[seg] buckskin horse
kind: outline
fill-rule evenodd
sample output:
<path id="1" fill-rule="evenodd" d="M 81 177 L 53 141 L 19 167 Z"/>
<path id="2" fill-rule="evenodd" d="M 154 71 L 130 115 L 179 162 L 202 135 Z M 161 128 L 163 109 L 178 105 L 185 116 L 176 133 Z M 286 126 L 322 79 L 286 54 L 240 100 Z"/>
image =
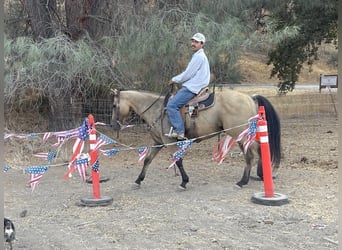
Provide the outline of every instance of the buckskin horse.
<path id="1" fill-rule="evenodd" d="M 197 142 L 210 138 L 223 132 L 235 139 L 248 127 L 248 120 L 257 115 L 259 106 L 264 106 L 268 129 L 270 150 L 270 155 L 274 172 L 279 168 L 281 155 L 281 149 L 280 142 L 281 138 L 280 123 L 279 118 L 273 106 L 265 97 L 258 95 L 251 96 L 231 89 L 222 88 L 212 93 L 207 92 L 208 97 L 206 101 L 211 100 L 211 104 L 205 104 L 206 100 L 199 101 L 191 100 L 192 104 L 187 105 L 187 111 L 183 111 L 183 116 L 186 128 L 185 135 L 187 139 L 199 138 L 194 140 Z M 170 129 L 170 126 L 165 107 L 168 95 L 164 96 L 159 94 L 145 91 L 129 90 L 112 90 L 114 98 L 113 101 L 111 125 L 115 130 L 120 129 L 125 120 L 129 115 L 132 110 L 149 125 L 150 133 L 154 143 L 144 160 L 142 169 L 138 177 L 135 181 L 135 185 L 139 188 L 141 183 L 144 179 L 148 168 L 152 161 L 161 149 L 160 145 L 167 145 L 177 140 L 166 136 Z M 237 143 L 244 154 L 246 165 L 244 169 L 242 179 L 236 183 L 240 188 L 247 184 L 250 178 L 251 168 L 253 164 L 255 156 L 259 156 L 258 163 L 257 174 L 262 180 L 262 171 L 260 149 L 259 143 L 256 141 L 250 144 L 250 145 L 245 153 L 243 149 L 243 139 Z M 180 188 L 185 189 L 189 179 L 188 175 L 184 169 L 182 156 L 175 163 L 179 170 L 182 178 Z M 195 117 L 193 117 L 194 109 L 197 109 L 195 113 Z"/>

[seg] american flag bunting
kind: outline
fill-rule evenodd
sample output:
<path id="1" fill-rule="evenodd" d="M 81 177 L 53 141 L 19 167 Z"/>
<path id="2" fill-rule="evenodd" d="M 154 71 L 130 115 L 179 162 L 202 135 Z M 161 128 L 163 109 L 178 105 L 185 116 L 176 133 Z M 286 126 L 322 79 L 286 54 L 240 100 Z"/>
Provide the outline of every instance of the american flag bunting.
<path id="1" fill-rule="evenodd" d="M 101 134 L 97 139 L 94 150 L 96 150 L 100 148 L 102 146 L 111 144 L 115 144 L 117 142 L 108 137 L 102 134 Z"/>
<path id="2" fill-rule="evenodd" d="M 138 163 L 140 163 L 144 160 L 147 155 L 149 150 L 148 147 L 140 147 L 137 149 L 139 157 L 138 159 Z"/>
<path id="3" fill-rule="evenodd" d="M 33 192 L 35 188 L 39 183 L 44 173 L 47 171 L 48 167 L 46 166 L 32 166 L 27 168 L 27 171 L 30 175 L 30 179 L 29 183 L 31 187 L 31 191 Z"/>
<path id="4" fill-rule="evenodd" d="M 14 137 L 20 139 L 24 139 L 29 137 L 29 135 L 25 134 L 21 134 L 9 133 L 5 133 L 4 138 L 5 139 L 12 137 Z"/>
<path id="5" fill-rule="evenodd" d="M 231 136 L 227 135 L 226 136 L 222 138 L 218 144 L 214 146 L 213 153 L 213 160 L 215 160 L 219 166 L 222 163 L 229 151 L 235 144 L 236 143 L 234 139 Z"/>
<path id="6" fill-rule="evenodd" d="M 96 161 L 92 167 L 92 171 L 99 172 L 99 162 L 97 159 Z"/>
<path id="7" fill-rule="evenodd" d="M 84 158 L 82 159 L 76 160 L 75 163 L 74 163 L 83 182 L 86 180 L 86 169 L 88 166 L 88 158 Z"/>
<path id="8" fill-rule="evenodd" d="M 103 150 L 100 149 L 100 151 L 101 151 L 103 155 L 107 156 L 111 156 L 116 154 L 120 151 L 119 149 L 115 149 Z"/>
<path id="9" fill-rule="evenodd" d="M 52 132 L 48 132 L 44 133 L 43 139 L 43 143 L 47 143 L 45 142 L 52 136 Z"/>
<path id="10" fill-rule="evenodd" d="M 76 138 L 78 136 L 79 132 L 79 130 L 81 127 L 80 128 L 70 129 L 72 130 L 61 131 L 52 133 L 52 135 L 56 137 L 57 141 L 56 143 L 51 146 L 57 146 L 61 144 L 63 142 L 72 138 Z M 47 137 L 46 140 L 48 139 Z"/>
<path id="11" fill-rule="evenodd" d="M 251 117 L 248 121 L 248 128 L 243 131 L 237 138 L 236 141 L 240 141 L 244 138 L 246 138 L 245 142 L 243 144 L 244 153 L 246 153 L 249 147 L 255 140 L 256 131 L 257 127 L 257 120 L 259 119 L 259 115 L 258 115 Z"/>
<path id="12" fill-rule="evenodd" d="M 55 151 L 51 151 L 47 153 L 43 152 L 41 153 L 37 153 L 33 155 L 36 157 L 37 157 L 45 159 L 50 163 L 55 158 L 57 153 Z"/>
<path id="13" fill-rule="evenodd" d="M 175 165 L 176 162 L 183 156 L 185 152 L 189 149 L 193 142 L 193 140 L 186 140 L 182 141 L 179 141 L 175 144 L 180 148 L 172 155 L 171 159 L 172 163 L 168 168 L 170 168 Z"/>
<path id="14" fill-rule="evenodd" d="M 68 178 L 72 172 L 74 172 L 75 169 L 74 162 L 82 152 L 83 150 L 85 141 L 88 135 L 88 119 L 86 118 L 83 123 L 81 127 L 78 128 L 78 133 L 77 138 L 73 146 L 73 154 L 69 163 L 68 168 L 69 166 L 69 171 L 65 174 L 64 178 Z"/>

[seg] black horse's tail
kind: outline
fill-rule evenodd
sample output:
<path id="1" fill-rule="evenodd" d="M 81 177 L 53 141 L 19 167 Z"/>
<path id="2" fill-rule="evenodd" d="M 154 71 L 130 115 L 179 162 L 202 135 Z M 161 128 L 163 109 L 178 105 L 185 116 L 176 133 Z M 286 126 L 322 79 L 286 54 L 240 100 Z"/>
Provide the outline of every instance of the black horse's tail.
<path id="1" fill-rule="evenodd" d="M 267 126 L 269 138 L 269 144 L 272 164 L 275 166 L 279 166 L 281 157 L 281 134 L 280 121 L 277 113 L 272 104 L 264 97 L 259 95 L 257 95 L 253 96 L 253 98 L 258 104 L 258 106 L 264 106 L 267 123 Z"/>

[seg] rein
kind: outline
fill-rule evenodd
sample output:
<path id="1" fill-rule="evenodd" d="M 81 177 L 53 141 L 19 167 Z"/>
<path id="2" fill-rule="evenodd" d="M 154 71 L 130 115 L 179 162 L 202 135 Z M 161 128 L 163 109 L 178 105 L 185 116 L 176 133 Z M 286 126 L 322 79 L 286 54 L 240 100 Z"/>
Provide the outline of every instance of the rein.
<path id="1" fill-rule="evenodd" d="M 161 92 L 157 99 L 152 102 L 141 114 L 142 115 L 150 109 L 162 96 L 162 94 Z"/>
<path id="2" fill-rule="evenodd" d="M 141 115 L 143 114 L 151 108 L 163 95 L 163 93 L 166 88 L 166 86 L 161 92 L 158 98 L 147 108 L 141 113 Z M 165 97 L 169 95 L 172 91 L 173 89 L 173 84 L 166 93 Z M 165 102 L 164 104 L 166 104 Z"/>

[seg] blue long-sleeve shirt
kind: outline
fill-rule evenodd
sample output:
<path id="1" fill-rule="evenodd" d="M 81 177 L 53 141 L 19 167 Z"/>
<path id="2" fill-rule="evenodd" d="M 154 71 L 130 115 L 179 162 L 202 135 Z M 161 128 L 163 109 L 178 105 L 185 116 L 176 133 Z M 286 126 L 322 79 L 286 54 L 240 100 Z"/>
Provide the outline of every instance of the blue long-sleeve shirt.
<path id="1" fill-rule="evenodd" d="M 180 83 L 193 93 L 198 94 L 201 89 L 209 85 L 210 77 L 210 69 L 208 60 L 205 54 L 203 49 L 199 49 L 198 51 L 194 53 L 185 71 L 178 75 L 173 77 L 172 81 L 176 83 Z"/>

